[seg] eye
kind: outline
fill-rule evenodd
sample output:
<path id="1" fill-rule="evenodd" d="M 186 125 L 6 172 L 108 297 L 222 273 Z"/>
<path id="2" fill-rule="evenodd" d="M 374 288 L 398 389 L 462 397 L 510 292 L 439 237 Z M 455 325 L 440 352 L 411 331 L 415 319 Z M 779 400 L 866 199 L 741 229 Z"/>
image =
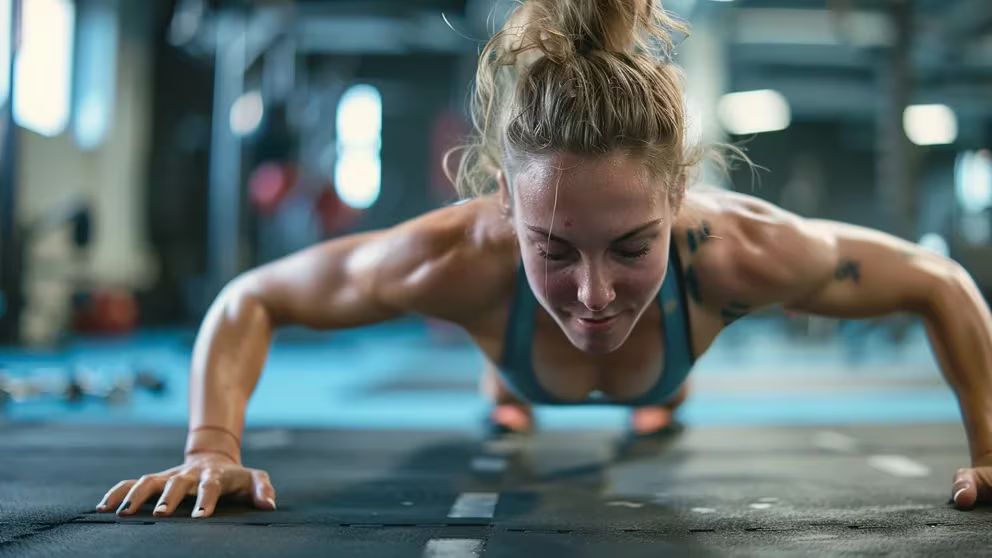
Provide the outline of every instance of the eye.
<path id="1" fill-rule="evenodd" d="M 559 253 L 551 253 L 545 250 L 541 246 L 537 245 L 536 249 L 538 253 L 541 257 L 550 261 L 562 261 L 568 258 L 569 254 L 567 251 Z"/>
<path id="2" fill-rule="evenodd" d="M 627 259 L 638 259 L 644 257 L 650 250 L 650 246 L 644 246 L 634 251 L 620 250 L 616 250 L 616 253 L 620 256 Z"/>

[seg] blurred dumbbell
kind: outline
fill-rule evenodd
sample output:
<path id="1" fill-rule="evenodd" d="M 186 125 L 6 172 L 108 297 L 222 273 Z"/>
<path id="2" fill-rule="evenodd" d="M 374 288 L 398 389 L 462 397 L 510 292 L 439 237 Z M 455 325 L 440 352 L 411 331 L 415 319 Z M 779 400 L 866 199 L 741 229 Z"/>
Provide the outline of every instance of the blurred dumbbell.
<path id="1" fill-rule="evenodd" d="M 82 400 L 85 393 L 84 389 L 77 375 L 70 375 L 66 382 L 64 390 L 62 392 L 62 399 L 68 402 L 78 402 Z"/>
<path id="2" fill-rule="evenodd" d="M 130 397 L 133 390 L 133 379 L 130 374 L 117 374 L 112 381 L 107 375 L 83 368 L 77 368 L 69 379 L 70 384 L 78 384 L 82 396 L 98 400 L 111 405 L 116 405 L 127 401 Z"/>
<path id="3" fill-rule="evenodd" d="M 129 400 L 133 390 L 134 381 L 127 378 L 117 378 L 109 389 L 106 389 L 102 394 L 105 400 L 108 404 L 115 405 L 120 404 Z"/>
<path id="4" fill-rule="evenodd" d="M 135 385 L 157 395 L 163 394 L 166 389 L 166 383 L 164 378 L 152 371 L 145 369 L 141 369 L 136 374 L 134 380 Z"/>
<path id="5" fill-rule="evenodd" d="M 39 369 L 33 372 L 31 376 L 18 378 L 0 370 L 0 404 L 7 402 L 18 403 L 40 398 L 50 397 L 64 402 L 77 403 L 87 399 L 94 399 L 112 405 L 117 405 L 129 400 L 135 389 L 140 388 L 156 395 L 164 393 L 166 389 L 166 383 L 163 377 L 151 370 L 145 369 L 136 372 L 128 371 L 111 379 L 107 375 L 80 367 L 68 371 L 61 369 Z"/>
<path id="6" fill-rule="evenodd" d="M 11 399 L 10 394 L 7 388 L 8 378 L 9 377 L 7 371 L 2 367 L 0 367 L 0 407 L 2 407 Z"/>
<path id="7" fill-rule="evenodd" d="M 85 292 L 76 292 L 73 297 L 73 327 L 76 332 L 99 335 L 116 335 L 132 333 L 137 326 L 139 319 L 139 310 L 137 300 L 134 294 L 126 289 L 110 287 L 104 287 Z"/>

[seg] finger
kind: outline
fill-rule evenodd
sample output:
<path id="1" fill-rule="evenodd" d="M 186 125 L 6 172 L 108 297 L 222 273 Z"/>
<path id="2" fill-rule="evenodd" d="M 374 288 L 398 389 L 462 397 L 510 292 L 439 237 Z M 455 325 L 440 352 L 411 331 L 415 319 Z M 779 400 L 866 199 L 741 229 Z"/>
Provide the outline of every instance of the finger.
<path id="1" fill-rule="evenodd" d="M 118 516 L 131 515 L 135 514 L 142 506 L 148 498 L 160 492 L 164 484 L 163 479 L 157 475 L 143 475 L 131 488 L 116 512 Z"/>
<path id="2" fill-rule="evenodd" d="M 218 500 L 222 492 L 222 485 L 219 473 L 207 472 L 202 476 L 198 486 L 197 500 L 192 514 L 192 518 L 208 517 L 213 514 Z"/>
<path id="3" fill-rule="evenodd" d="M 177 474 L 169 478 L 154 510 L 152 515 L 161 516 L 168 516 L 172 514 L 187 495 L 192 494 L 197 481 L 196 476 L 189 474 Z"/>
<path id="4" fill-rule="evenodd" d="M 95 509 L 100 512 L 107 512 L 115 510 L 121 503 L 133 484 L 138 481 L 132 479 L 119 482 L 106 493 Z"/>
<path id="5" fill-rule="evenodd" d="M 275 496 L 275 491 L 267 472 L 262 470 L 251 470 L 251 474 L 253 487 L 253 501 L 256 508 L 274 510 L 276 509 Z"/>
<path id="6" fill-rule="evenodd" d="M 972 469 L 959 469 L 956 474 L 953 482 L 951 500 L 957 509 L 971 509 L 974 505 L 977 499 L 978 493 L 978 485 L 974 473 Z"/>

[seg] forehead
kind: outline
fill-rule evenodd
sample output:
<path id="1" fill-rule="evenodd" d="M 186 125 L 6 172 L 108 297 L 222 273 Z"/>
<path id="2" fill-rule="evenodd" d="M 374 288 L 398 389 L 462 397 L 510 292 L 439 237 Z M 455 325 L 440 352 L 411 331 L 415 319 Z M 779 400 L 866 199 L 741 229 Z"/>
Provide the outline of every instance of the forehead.
<path id="1" fill-rule="evenodd" d="M 571 220 L 581 220 L 586 227 L 598 222 L 646 220 L 659 217 L 664 210 L 665 200 L 661 185 L 654 180 L 645 165 L 637 159 L 622 153 L 612 153 L 596 157 L 558 153 L 534 157 L 514 179 L 515 204 L 518 213 L 529 225 L 548 227 L 553 210 L 556 215 L 554 230 L 559 230 L 564 222 L 558 218 L 568 216 Z"/>

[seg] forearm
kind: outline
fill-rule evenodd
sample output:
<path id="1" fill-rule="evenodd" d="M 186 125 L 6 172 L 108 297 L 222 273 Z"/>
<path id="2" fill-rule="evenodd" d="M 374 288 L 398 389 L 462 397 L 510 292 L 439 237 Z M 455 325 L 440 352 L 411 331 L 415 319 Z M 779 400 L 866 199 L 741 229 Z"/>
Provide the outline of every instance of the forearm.
<path id="1" fill-rule="evenodd" d="M 267 358 L 273 330 L 272 321 L 264 307 L 257 299 L 247 294 L 235 284 L 226 288 L 212 305 L 199 331 L 193 351 L 189 390 L 189 432 L 185 451 L 208 449 L 226 453 L 240 462 L 240 440 L 244 426 L 245 413 L 248 401 L 257 384 Z M 209 426 L 214 428 L 192 431 L 201 426 Z"/>
<path id="2" fill-rule="evenodd" d="M 942 287 L 935 291 L 928 309 L 923 316 L 933 349 L 946 379 L 955 392 L 960 406 L 973 464 L 986 463 L 992 459 L 992 317 L 984 300 L 971 278 L 961 270 L 942 283 Z"/>

